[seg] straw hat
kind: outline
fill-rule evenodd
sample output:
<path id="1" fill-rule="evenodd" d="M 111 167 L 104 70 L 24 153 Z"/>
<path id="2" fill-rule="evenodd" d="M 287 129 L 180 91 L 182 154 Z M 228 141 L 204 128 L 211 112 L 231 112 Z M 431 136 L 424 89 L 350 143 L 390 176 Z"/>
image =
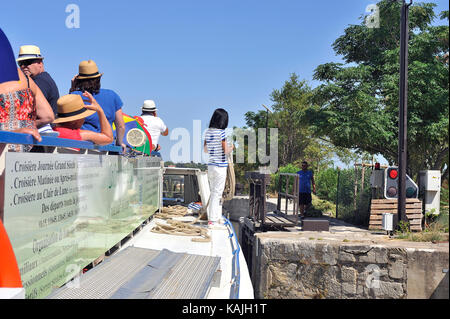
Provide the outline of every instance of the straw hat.
<path id="1" fill-rule="evenodd" d="M 156 111 L 157 109 L 154 101 L 152 100 L 145 100 L 143 105 L 142 107 L 142 111 Z"/>
<path id="2" fill-rule="evenodd" d="M 82 61 L 79 65 L 79 73 L 76 78 L 79 79 L 86 79 L 95 78 L 99 77 L 103 75 L 103 73 L 99 73 L 98 68 L 96 64 L 93 60 L 88 60 L 86 61 Z"/>
<path id="3" fill-rule="evenodd" d="M 34 45 L 25 45 L 20 47 L 19 55 L 16 61 L 19 62 L 24 60 L 35 59 L 39 59 L 43 60 L 44 58 L 41 54 L 39 47 L 38 47 Z"/>
<path id="4" fill-rule="evenodd" d="M 91 115 L 97 111 L 86 109 L 83 100 L 81 96 L 76 94 L 68 94 L 59 98 L 57 102 L 58 114 L 58 118 L 52 122 L 55 123 L 60 123 L 67 122 L 84 118 Z"/>

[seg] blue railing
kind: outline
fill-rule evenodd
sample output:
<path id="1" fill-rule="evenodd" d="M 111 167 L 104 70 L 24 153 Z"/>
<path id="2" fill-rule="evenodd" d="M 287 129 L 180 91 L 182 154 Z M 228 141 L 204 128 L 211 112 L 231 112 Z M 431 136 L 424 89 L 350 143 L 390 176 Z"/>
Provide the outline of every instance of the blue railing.
<path id="1" fill-rule="evenodd" d="M 231 246 L 233 250 L 232 267 L 232 274 L 231 283 L 232 283 L 230 291 L 230 299 L 239 299 L 240 279 L 240 265 L 239 261 L 240 247 L 234 228 L 231 223 L 228 219 L 224 217 L 225 221 L 225 225 L 228 229 Z M 234 243 L 233 241 L 234 238 Z"/>
<path id="2" fill-rule="evenodd" d="M 20 144 L 42 146 L 56 147 L 75 148 L 93 150 L 113 152 L 121 153 L 122 151 L 120 146 L 113 145 L 113 144 L 101 146 L 88 141 L 81 141 L 62 138 L 49 136 L 42 136 L 42 141 L 39 142 L 35 139 L 30 134 L 18 133 L 6 131 L 0 131 L 0 143 L 9 144 Z"/>

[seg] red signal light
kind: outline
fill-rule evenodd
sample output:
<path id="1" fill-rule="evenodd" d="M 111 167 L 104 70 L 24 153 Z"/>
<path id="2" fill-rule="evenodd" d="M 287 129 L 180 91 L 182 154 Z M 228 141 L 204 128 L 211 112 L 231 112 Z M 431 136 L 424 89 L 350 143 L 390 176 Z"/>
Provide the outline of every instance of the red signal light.
<path id="1" fill-rule="evenodd" d="M 396 179 L 398 176 L 398 171 L 395 169 L 390 169 L 388 173 L 389 177 L 392 179 Z"/>
<path id="2" fill-rule="evenodd" d="M 394 198 L 397 194 L 397 188 L 395 187 L 389 187 L 387 190 L 387 194 L 390 198 Z"/>
<path id="3" fill-rule="evenodd" d="M 375 170 L 380 170 L 380 166 L 381 168 L 380 164 L 381 163 L 375 163 Z"/>

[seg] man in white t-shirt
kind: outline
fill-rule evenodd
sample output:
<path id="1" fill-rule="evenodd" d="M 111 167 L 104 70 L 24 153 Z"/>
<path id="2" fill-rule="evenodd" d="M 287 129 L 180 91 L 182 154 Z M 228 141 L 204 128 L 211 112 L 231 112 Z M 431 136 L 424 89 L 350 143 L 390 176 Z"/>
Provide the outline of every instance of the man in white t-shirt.
<path id="1" fill-rule="evenodd" d="M 145 100 L 142 109 L 142 113 L 141 118 L 143 119 L 145 127 L 148 131 L 151 137 L 152 141 L 152 151 L 151 156 L 157 156 L 161 158 L 161 155 L 159 151 L 161 147 L 158 142 L 160 135 L 167 136 L 168 134 L 168 129 L 167 127 L 161 118 L 157 117 L 156 108 L 155 104 L 153 100 Z"/>

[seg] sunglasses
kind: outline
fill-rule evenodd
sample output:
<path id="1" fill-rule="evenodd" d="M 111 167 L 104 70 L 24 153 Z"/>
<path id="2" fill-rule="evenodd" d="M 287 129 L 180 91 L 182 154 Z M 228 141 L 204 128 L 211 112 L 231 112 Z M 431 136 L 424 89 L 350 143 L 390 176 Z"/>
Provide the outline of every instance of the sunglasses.
<path id="1" fill-rule="evenodd" d="M 41 61 L 40 59 L 31 59 L 29 60 L 20 61 L 19 63 L 19 66 L 27 66 L 32 64 L 37 63 Z"/>

